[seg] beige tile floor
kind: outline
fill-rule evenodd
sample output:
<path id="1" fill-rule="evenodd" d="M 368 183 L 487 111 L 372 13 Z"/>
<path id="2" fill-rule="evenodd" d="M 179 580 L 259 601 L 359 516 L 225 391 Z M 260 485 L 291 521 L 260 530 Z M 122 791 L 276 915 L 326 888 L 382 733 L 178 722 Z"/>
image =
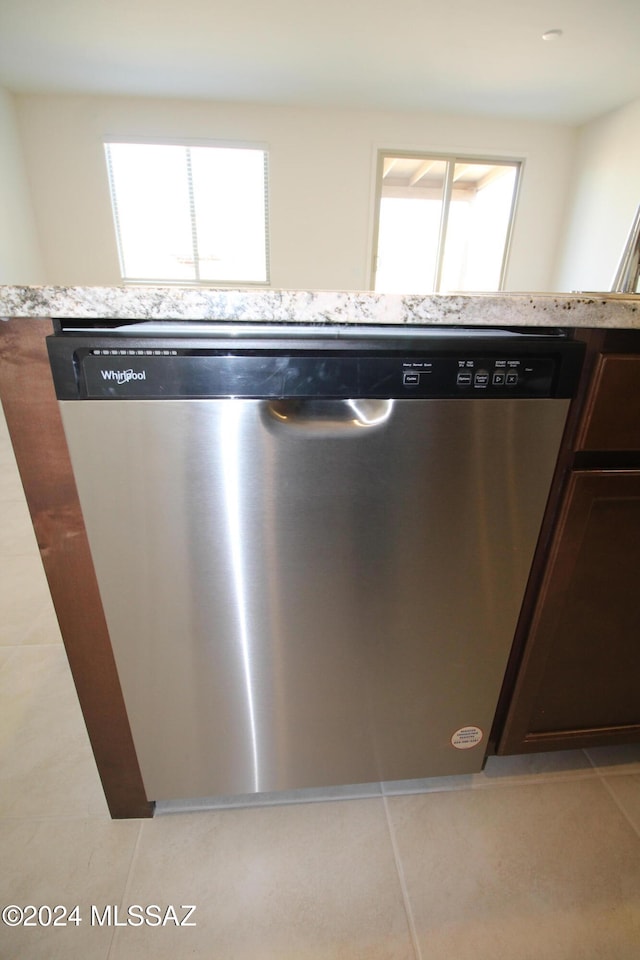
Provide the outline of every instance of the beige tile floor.
<path id="1" fill-rule="evenodd" d="M 514 960 L 634 960 L 640 957 L 640 750 L 634 747 L 489 760 L 483 775 L 382 785 L 314 796 L 315 802 L 230 804 L 214 809 L 165 813 L 145 822 L 109 820 L 39 560 L 4 423 L 0 420 L 0 904 L 77 907 L 80 923 L 47 927 L 48 913 L 40 912 L 43 925 L 26 928 L 0 924 L 1 960 L 216 958 L 222 960 Z M 153 904 L 183 916 L 182 905 L 196 905 L 192 926 L 91 924 L 91 909 L 120 908 L 120 923 L 128 906 Z"/>

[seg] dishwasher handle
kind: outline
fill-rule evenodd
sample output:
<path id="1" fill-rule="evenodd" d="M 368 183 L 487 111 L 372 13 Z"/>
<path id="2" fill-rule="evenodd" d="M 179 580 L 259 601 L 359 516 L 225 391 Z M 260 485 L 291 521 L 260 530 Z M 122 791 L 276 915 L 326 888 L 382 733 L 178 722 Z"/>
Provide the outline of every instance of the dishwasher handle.
<path id="1" fill-rule="evenodd" d="M 301 399 L 290 399 L 264 401 L 264 411 L 268 425 L 273 426 L 279 425 L 292 428 L 310 435 L 346 436 L 378 429 L 388 422 L 392 415 L 394 399 Z"/>

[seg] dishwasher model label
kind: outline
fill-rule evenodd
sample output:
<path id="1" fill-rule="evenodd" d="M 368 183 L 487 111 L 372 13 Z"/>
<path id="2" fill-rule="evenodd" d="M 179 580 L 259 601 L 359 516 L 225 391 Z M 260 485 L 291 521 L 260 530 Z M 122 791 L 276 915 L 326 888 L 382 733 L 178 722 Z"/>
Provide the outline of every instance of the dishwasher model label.
<path id="1" fill-rule="evenodd" d="M 483 738 L 483 730 L 476 726 L 466 726 L 457 730 L 451 738 L 452 745 L 457 749 L 462 750 L 469 749 L 479 744 Z"/>

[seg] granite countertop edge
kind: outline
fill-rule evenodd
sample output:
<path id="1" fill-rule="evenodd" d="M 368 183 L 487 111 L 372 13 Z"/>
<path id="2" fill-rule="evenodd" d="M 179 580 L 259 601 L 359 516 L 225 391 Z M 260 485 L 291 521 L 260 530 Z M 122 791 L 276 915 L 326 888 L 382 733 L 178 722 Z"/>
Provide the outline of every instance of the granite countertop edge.
<path id="1" fill-rule="evenodd" d="M 475 326 L 526 326 L 640 328 L 640 295 L 601 293 L 516 293 L 416 295 L 383 294 L 366 291 L 290 290 L 129 285 L 112 287 L 88 286 L 0 286 L 0 318 L 46 317 L 79 319 L 166 320 L 204 320 L 222 322 L 329 324 L 395 324 Z"/>

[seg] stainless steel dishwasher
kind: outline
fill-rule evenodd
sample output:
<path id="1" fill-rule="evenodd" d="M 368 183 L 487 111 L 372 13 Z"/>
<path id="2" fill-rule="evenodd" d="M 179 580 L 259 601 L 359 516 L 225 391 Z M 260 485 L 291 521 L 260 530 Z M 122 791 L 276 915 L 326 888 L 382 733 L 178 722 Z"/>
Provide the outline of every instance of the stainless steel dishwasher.
<path id="1" fill-rule="evenodd" d="M 582 354 L 581 345 L 555 331 L 479 330 L 217 325 L 203 323 L 58 323 L 48 343 L 54 379 L 116 662 L 147 794 L 154 801 L 459 774 L 480 770 Z"/>

